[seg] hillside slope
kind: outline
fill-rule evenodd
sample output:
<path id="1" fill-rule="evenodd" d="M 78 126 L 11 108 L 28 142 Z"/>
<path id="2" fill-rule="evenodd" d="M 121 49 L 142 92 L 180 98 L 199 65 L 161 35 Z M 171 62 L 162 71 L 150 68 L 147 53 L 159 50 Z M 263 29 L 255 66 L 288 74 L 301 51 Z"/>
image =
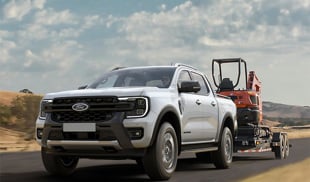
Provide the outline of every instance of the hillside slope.
<path id="1" fill-rule="evenodd" d="M 306 119 L 310 119 L 310 107 L 308 106 L 298 106 L 288 105 L 270 102 L 263 102 L 263 111 L 265 116 L 275 118 L 295 118 Z"/>
<path id="2" fill-rule="evenodd" d="M 0 104 L 9 106 L 10 104 L 11 106 L 11 101 L 18 96 L 23 96 L 28 94 L 16 92 L 6 91 L 0 90 Z"/>

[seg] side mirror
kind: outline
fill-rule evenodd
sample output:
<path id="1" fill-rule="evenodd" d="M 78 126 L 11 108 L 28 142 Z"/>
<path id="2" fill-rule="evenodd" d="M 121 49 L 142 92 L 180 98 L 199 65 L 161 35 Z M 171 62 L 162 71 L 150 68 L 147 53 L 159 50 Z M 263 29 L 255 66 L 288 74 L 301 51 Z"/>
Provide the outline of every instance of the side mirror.
<path id="1" fill-rule="evenodd" d="M 197 92 L 201 90 L 201 87 L 198 81 L 182 81 L 178 90 L 180 91 L 178 92 Z"/>
<path id="2" fill-rule="evenodd" d="M 78 90 L 81 90 L 87 88 L 88 85 L 85 85 L 78 87 Z"/>

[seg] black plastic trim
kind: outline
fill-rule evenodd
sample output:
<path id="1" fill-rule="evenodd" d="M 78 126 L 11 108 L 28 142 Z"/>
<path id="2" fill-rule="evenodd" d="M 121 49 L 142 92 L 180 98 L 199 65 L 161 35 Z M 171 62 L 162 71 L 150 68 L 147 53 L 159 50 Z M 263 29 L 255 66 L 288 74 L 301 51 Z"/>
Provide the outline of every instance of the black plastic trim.
<path id="1" fill-rule="evenodd" d="M 97 122 L 96 125 L 96 131 L 100 132 L 100 131 L 104 130 L 108 130 L 113 132 L 115 137 L 118 141 L 122 149 L 132 149 L 133 147 L 130 137 L 127 130 L 123 125 L 123 121 L 125 117 L 125 113 L 123 112 L 119 112 L 114 115 L 114 117 L 109 121 L 101 122 Z M 52 131 L 62 131 L 62 123 L 55 122 L 50 120 L 50 116 L 49 114 L 46 120 L 45 125 L 43 129 L 43 134 L 41 142 L 43 147 L 47 147 L 47 142 L 49 135 Z"/>
<path id="2" fill-rule="evenodd" d="M 169 113 L 167 112 L 171 112 L 173 113 L 178 117 L 178 121 L 180 121 L 179 115 L 175 113 L 179 113 L 178 112 L 175 108 L 171 106 L 168 106 L 163 109 L 162 110 L 157 119 L 156 122 L 153 132 L 153 134 L 150 142 L 150 146 L 152 146 L 156 139 L 157 135 L 158 132 L 161 125 L 163 121 L 162 120 L 165 114 Z M 181 137 L 180 134 L 177 134 L 178 139 L 179 145 L 181 141 Z M 181 131 L 180 127 L 178 130 Z M 175 130 L 177 130 L 176 128 Z"/>

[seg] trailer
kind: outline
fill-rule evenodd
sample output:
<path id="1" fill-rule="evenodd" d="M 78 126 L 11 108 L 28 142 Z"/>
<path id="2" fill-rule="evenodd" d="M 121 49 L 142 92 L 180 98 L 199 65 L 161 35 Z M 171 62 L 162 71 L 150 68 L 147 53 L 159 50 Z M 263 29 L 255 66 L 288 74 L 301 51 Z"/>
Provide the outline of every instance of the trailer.
<path id="1" fill-rule="evenodd" d="M 237 109 L 238 131 L 234 140 L 234 152 L 242 153 L 265 152 L 274 152 L 276 159 L 283 159 L 288 158 L 290 145 L 287 133 L 283 132 L 272 132 L 269 126 L 264 125 L 263 118 L 261 91 L 261 82 L 254 71 L 247 72 L 247 66 L 246 61 L 241 58 L 227 58 L 223 59 L 212 59 L 212 76 L 214 84 L 217 89 L 217 94 L 226 96 L 231 98 L 236 105 Z M 237 77 L 234 81 L 229 77 L 225 77 L 223 65 L 230 66 L 229 71 L 232 65 L 237 66 Z M 245 85 L 244 89 L 239 87 L 241 75 L 244 72 Z M 217 75 L 218 81 L 216 78 Z M 214 74 L 218 73 L 218 75 Z"/>

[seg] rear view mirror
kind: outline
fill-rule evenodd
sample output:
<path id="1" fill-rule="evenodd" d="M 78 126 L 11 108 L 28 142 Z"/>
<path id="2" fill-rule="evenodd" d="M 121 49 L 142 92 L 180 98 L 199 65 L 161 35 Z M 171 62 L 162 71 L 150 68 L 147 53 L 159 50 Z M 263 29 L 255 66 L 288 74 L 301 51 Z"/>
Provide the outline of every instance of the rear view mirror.
<path id="1" fill-rule="evenodd" d="M 200 91 L 201 87 L 198 81 L 182 81 L 178 90 L 180 91 L 178 92 L 196 92 Z"/>

